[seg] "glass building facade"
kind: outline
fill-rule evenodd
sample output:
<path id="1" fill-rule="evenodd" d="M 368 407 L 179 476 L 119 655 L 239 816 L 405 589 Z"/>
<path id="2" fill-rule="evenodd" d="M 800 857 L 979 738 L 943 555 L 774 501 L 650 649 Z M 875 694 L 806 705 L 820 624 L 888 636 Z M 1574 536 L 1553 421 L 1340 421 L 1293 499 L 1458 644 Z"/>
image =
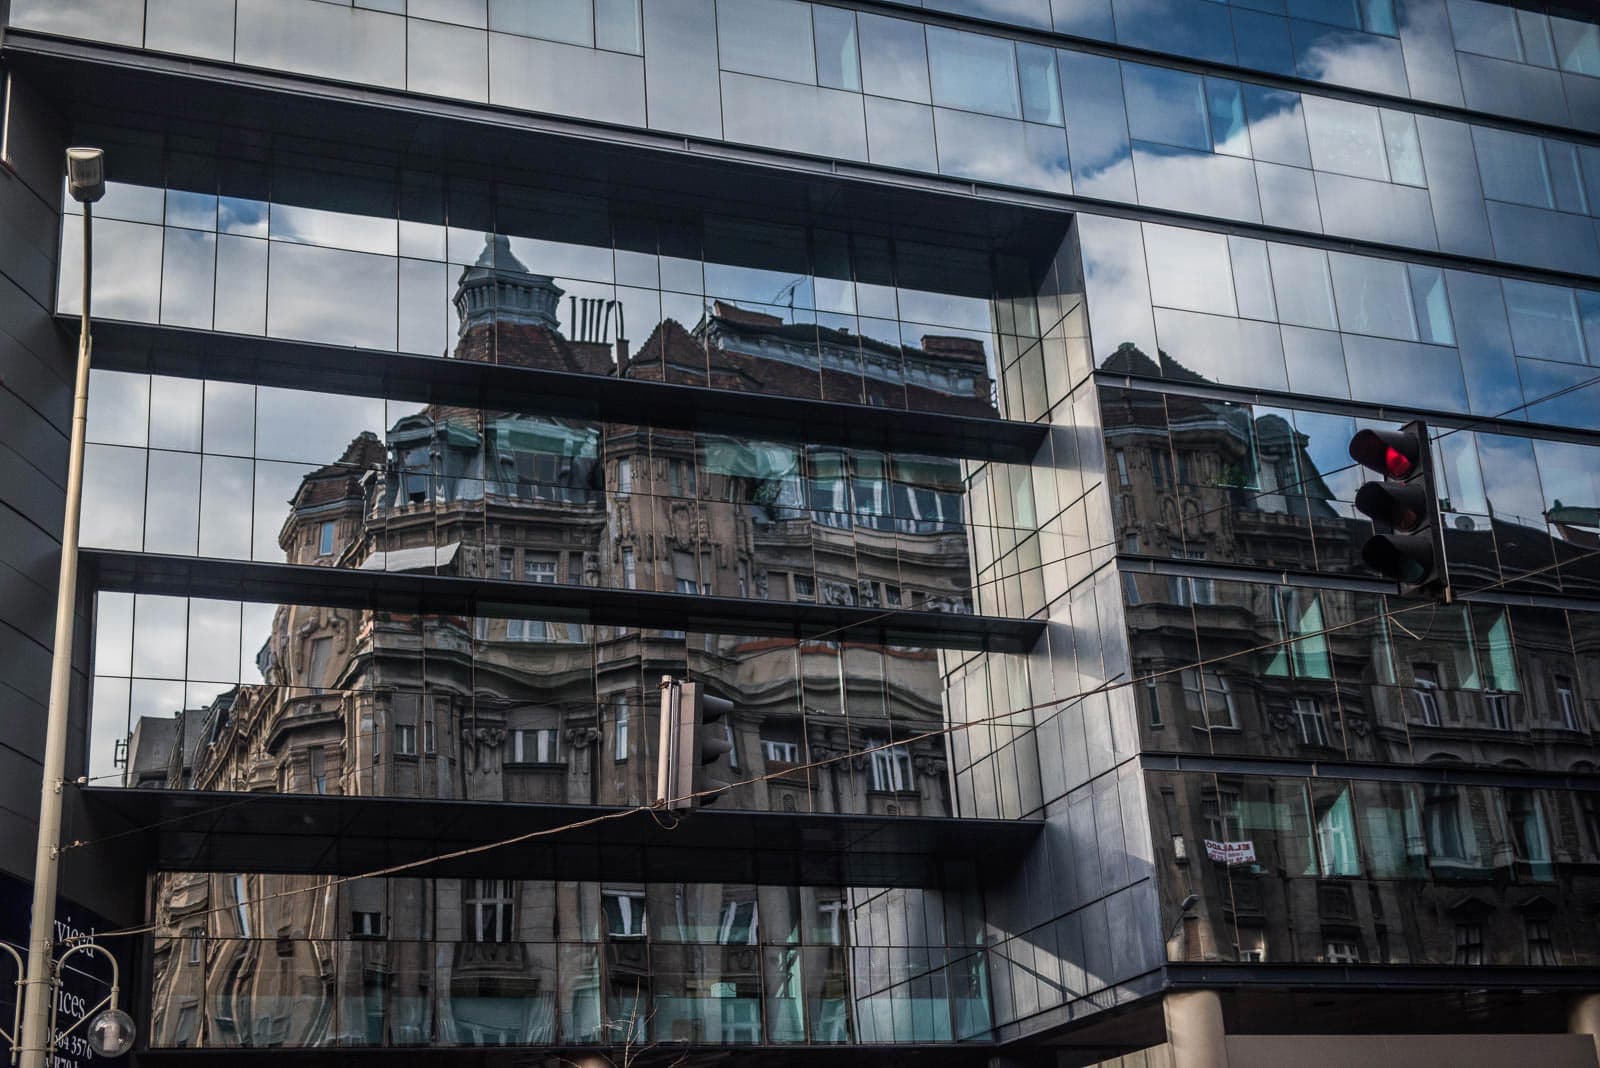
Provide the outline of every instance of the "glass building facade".
<path id="1" fill-rule="evenodd" d="M 753 1065 L 821 1055 L 863 1064 L 1195 1064 L 1180 998 L 1209 996 L 1234 1065 L 1282 1063 L 1284 1036 L 1515 1032 L 1533 1061 L 1594 1065 L 1577 1006 L 1600 982 L 1600 22 L 1582 4 L 1470 0 L 10 0 L 0 6 L 6 96 L 0 273 L 1 437 L 4 681 L 23 713 L 0 740 L 36 786 L 48 650 L 85 218 L 58 177 L 66 143 L 104 146 L 110 183 L 92 215 L 95 352 L 87 433 L 70 877 L 112 923 L 138 981 L 139 1063 L 287 1056 L 599 1056 L 620 1067 L 737 1048 Z M 1453 599 L 1408 600 L 1364 565 L 1351 435 L 1420 417 L 1430 424 Z M 656 799 L 663 675 L 732 701 L 713 777 L 732 784 L 680 837 Z M 317 812 L 341 827 L 321 856 L 282 829 Z M 852 852 L 900 858 L 851 877 Z M 734 855 L 770 837 L 769 867 Z"/>

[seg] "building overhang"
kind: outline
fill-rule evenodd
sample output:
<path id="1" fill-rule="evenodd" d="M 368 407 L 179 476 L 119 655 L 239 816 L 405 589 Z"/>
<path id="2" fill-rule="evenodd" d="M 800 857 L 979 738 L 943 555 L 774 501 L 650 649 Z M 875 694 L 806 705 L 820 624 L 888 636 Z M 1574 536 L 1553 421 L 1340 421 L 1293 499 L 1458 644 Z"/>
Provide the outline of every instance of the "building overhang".
<path id="1" fill-rule="evenodd" d="M 958 1043 L 873 1045 L 818 1044 L 802 1045 L 689 1045 L 661 1042 L 634 1049 L 624 1059 L 620 1051 L 596 1047 L 487 1048 L 483 1047 L 342 1049 L 326 1048 L 257 1048 L 180 1049 L 140 1051 L 137 1064 L 151 1068 L 233 1068 L 258 1062 L 264 1065 L 292 1065 L 296 1068 L 364 1068 L 368 1065 L 391 1065 L 401 1058 L 406 1065 L 446 1068 L 571 1068 L 589 1063 L 586 1059 L 609 1053 L 612 1058 L 593 1062 L 599 1064 L 626 1063 L 632 1068 L 706 1068 L 736 1063 L 751 1068 L 803 1068 L 814 1065 L 829 1068 L 966 1068 L 987 1063 L 997 1050 L 994 1042 L 973 1040 Z M 1040 1068 L 1045 1062 L 1027 1062 L 1027 1068 Z"/>
<path id="2" fill-rule="evenodd" d="M 667 427 L 734 436 L 747 434 L 763 442 L 774 438 L 863 449 L 1021 463 L 1031 462 L 1049 432 L 1045 424 L 930 411 L 919 411 L 543 369 L 126 322 L 94 322 L 95 365 L 102 369 L 227 381 L 628 424 Z M 57 318 L 75 327 L 76 316 Z"/>
<path id="3" fill-rule="evenodd" d="M 463 614 L 633 628 L 871 643 L 884 645 L 1013 652 L 1030 652 L 1044 631 L 1045 621 L 902 609 L 894 610 L 545 583 L 520 583 L 484 578 L 228 560 L 82 548 L 80 557 L 88 588 L 105 591 L 422 613 Z"/>
<path id="4" fill-rule="evenodd" d="M 347 876 L 377 873 L 421 877 L 462 877 L 876 887 L 935 887 L 948 884 L 951 872 L 1001 869 L 1019 863 L 1044 826 L 1040 821 L 698 810 L 680 818 L 631 808 L 421 799 L 84 787 L 69 792 L 69 839 L 86 843 L 68 851 L 95 850 L 97 841 L 116 842 L 123 864 L 142 856 L 145 871 L 239 872 Z"/>

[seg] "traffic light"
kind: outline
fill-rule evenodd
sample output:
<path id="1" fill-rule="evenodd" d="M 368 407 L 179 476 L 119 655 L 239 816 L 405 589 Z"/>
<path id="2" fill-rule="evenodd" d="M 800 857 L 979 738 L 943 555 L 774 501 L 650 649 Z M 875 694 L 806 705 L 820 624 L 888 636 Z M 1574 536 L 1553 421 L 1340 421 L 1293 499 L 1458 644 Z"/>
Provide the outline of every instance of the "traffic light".
<path id="1" fill-rule="evenodd" d="M 726 721 L 734 706 L 731 701 L 707 693 L 702 684 L 663 676 L 661 682 L 661 717 L 658 765 L 657 802 L 670 809 L 685 810 L 714 803 L 720 791 L 728 788 L 730 784 L 707 776 L 706 768 L 720 759 L 732 749 Z"/>
<path id="2" fill-rule="evenodd" d="M 1351 440 L 1348 453 L 1363 466 L 1384 476 L 1384 481 L 1363 483 L 1355 498 L 1355 507 L 1373 521 L 1377 532 L 1362 546 L 1361 557 L 1370 568 L 1397 582 L 1403 595 L 1419 595 L 1449 601 L 1450 597 L 1430 441 L 1426 423 L 1417 419 L 1396 430 L 1360 430 Z"/>

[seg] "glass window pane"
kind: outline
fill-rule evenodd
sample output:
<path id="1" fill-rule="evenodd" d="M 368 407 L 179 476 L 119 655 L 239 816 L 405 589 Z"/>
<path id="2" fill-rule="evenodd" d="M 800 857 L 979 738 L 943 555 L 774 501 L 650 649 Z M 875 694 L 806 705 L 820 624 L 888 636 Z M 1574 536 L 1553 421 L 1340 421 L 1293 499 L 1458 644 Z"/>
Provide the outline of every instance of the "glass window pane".
<path id="1" fill-rule="evenodd" d="M 635 54 L 642 53 L 642 37 L 639 0 L 594 0 L 595 28 L 595 43 L 598 48 Z"/>
<path id="2" fill-rule="evenodd" d="M 407 86 L 411 91 L 461 99 L 485 101 L 488 93 L 488 39 L 482 31 L 463 26 L 429 22 L 419 19 L 408 20 Z"/>
<path id="3" fill-rule="evenodd" d="M 397 261 L 393 258 L 285 243 L 273 243 L 269 267 L 268 333 L 273 336 L 387 350 L 395 349 L 397 333 Z"/>
<path id="4" fill-rule="evenodd" d="M 207 329 L 212 326 L 216 240 L 215 234 L 175 228 L 166 228 L 161 283 L 161 323 Z"/>
<path id="5" fill-rule="evenodd" d="M 1328 271 L 1327 254 L 1319 250 L 1280 244 L 1269 244 L 1268 248 L 1281 322 L 1289 324 L 1332 330 L 1338 327 L 1334 312 L 1333 291 Z"/>
<path id="6" fill-rule="evenodd" d="M 1542 528 L 1543 499 L 1540 480 L 1532 442 L 1527 439 L 1498 434 L 1478 433 L 1476 437 L 1480 459 L 1480 468 L 1489 505 L 1496 517 L 1514 521 L 1523 521 Z"/>
<path id="7" fill-rule="evenodd" d="M 924 103 L 930 102 L 927 55 L 922 24 L 862 12 L 857 15 L 861 47 L 863 88 L 866 93 Z"/>
<path id="8" fill-rule="evenodd" d="M 194 452 L 200 451 L 203 392 L 203 381 L 196 379 L 156 376 L 151 381 L 149 404 L 150 416 L 149 444 L 153 447 Z"/>
<path id="9" fill-rule="evenodd" d="M 87 441 L 99 444 L 142 446 L 147 445 L 150 401 L 150 379 L 147 375 L 95 369 L 91 373 L 88 404 Z"/>
<path id="10" fill-rule="evenodd" d="M 1540 139 L 1503 130 L 1474 126 L 1471 132 L 1486 197 L 1539 207 L 1553 207 L 1552 190 Z"/>
<path id="11" fill-rule="evenodd" d="M 1288 0 L 1288 15 L 1355 29 L 1360 27 L 1359 15 L 1355 0 Z"/>
<path id="12" fill-rule="evenodd" d="M 1587 344 L 1589 363 L 1600 366 L 1600 292 L 1588 290 L 1577 290 L 1576 294 Z"/>
<path id="13" fill-rule="evenodd" d="M 1399 396 L 1426 397 L 1428 406 L 1447 411 L 1467 411 L 1468 401 L 1459 358 L 1454 349 L 1348 333 L 1343 340 L 1353 399 L 1377 403 Z"/>
<path id="14" fill-rule="evenodd" d="M 1554 16 L 1550 20 L 1560 67 L 1564 70 L 1600 78 L 1600 25 Z"/>
<path id="15" fill-rule="evenodd" d="M 1354 785 L 1359 816 L 1361 853 L 1370 876 L 1381 879 L 1420 878 L 1424 873 L 1426 850 L 1421 821 L 1421 809 L 1416 799 L 1414 786 L 1402 784 L 1360 782 Z"/>
<path id="16" fill-rule="evenodd" d="M 1199 76 L 1168 69 L 1125 63 L 1122 67 L 1124 90 L 1127 100 L 1129 130 L 1133 138 L 1204 150 L 1211 149 L 1207 110 L 1202 91 L 1202 80 Z"/>
<path id="17" fill-rule="evenodd" d="M 1016 60 L 1012 41 L 929 26 L 927 36 L 934 104 L 1013 118 L 1020 116 Z"/>
<path id="18" fill-rule="evenodd" d="M 1251 157 L 1251 150 L 1241 91 L 1239 83 L 1220 79 L 1208 78 L 1205 82 L 1211 129 L 1216 151 L 1234 156 Z"/>
<path id="19" fill-rule="evenodd" d="M 1348 332 L 1409 340 L 1417 340 L 1416 326 L 1411 311 L 1404 264 L 1331 252 L 1330 260 L 1341 329 Z"/>
<path id="20" fill-rule="evenodd" d="M 1457 50 L 1520 62 L 1523 58 L 1519 45 L 1514 9 L 1505 5 L 1474 0 L 1449 0 L 1448 7 L 1452 32 Z"/>
<path id="21" fill-rule="evenodd" d="M 1062 104 L 1057 72 L 1056 55 L 1053 50 L 1033 45 L 1019 43 L 1017 47 L 1022 95 L 1023 117 L 1029 121 L 1058 125 L 1062 124 Z"/>
<path id="22" fill-rule="evenodd" d="M 97 220 L 92 232 L 94 242 L 91 277 L 93 313 L 96 317 L 156 323 L 159 314 L 164 228 L 107 219 Z M 58 294 L 58 311 L 69 314 L 80 312 L 83 240 L 81 217 L 68 216 L 63 219 Z"/>
<path id="23" fill-rule="evenodd" d="M 1556 66 L 1556 62 L 1549 21 L 1544 14 L 1520 9 L 1516 14 L 1526 62 L 1540 66 L 1552 68 Z"/>
<path id="24" fill-rule="evenodd" d="M 1409 269 L 1414 308 L 1418 323 L 1420 339 L 1433 344 L 1453 345 L 1455 341 L 1443 273 L 1437 269 L 1411 265 Z"/>
<path id="25" fill-rule="evenodd" d="M 1508 279 L 1504 279 L 1503 286 L 1516 355 L 1575 362 L 1584 362 L 1584 349 L 1573 291 L 1567 288 Z"/>
<path id="26" fill-rule="evenodd" d="M 1364 28 L 1371 32 L 1391 36 L 1398 34 L 1393 0 L 1360 0 L 1361 15 Z"/>
<path id="27" fill-rule="evenodd" d="M 1227 239 L 1223 235 L 1178 228 L 1145 224 L 1144 231 L 1149 266 L 1152 303 L 1157 305 L 1221 315 L 1234 315 L 1236 311 L 1230 275 Z"/>
<path id="28" fill-rule="evenodd" d="M 1474 272 L 1449 271 L 1446 276 L 1456 333 L 1474 412 L 1489 415 L 1509 412 L 1515 417 L 1522 417 L 1516 409 L 1523 397 L 1512 349 L 1500 278 Z"/>
<path id="29" fill-rule="evenodd" d="M 812 38 L 810 6 L 790 0 L 741 0 L 737 3 L 720 3 L 717 10 L 718 44 L 721 68 L 728 70 L 809 83 L 816 82 L 816 68 L 812 49 L 805 47 L 774 47 L 772 42 L 810 42 Z"/>
<path id="30" fill-rule="evenodd" d="M 1234 286 L 1240 316 L 1271 321 L 1277 320 L 1277 315 L 1266 244 L 1261 241 L 1231 236 L 1228 240 Z"/>
<path id="31" fill-rule="evenodd" d="M 1417 186 L 1426 186 L 1421 150 L 1415 121 L 1412 115 L 1385 109 L 1380 112 L 1392 181 Z"/>
<path id="32" fill-rule="evenodd" d="M 815 39 L 819 84 L 826 87 L 857 91 L 861 91 L 861 75 L 857 49 L 855 13 L 820 5 L 813 8 Z"/>
<path id="33" fill-rule="evenodd" d="M 1389 179 L 1378 109 L 1345 101 L 1307 95 L 1302 98 L 1313 162 L 1317 169 L 1383 181 Z"/>
<path id="34" fill-rule="evenodd" d="M 1058 54 L 1062 82 L 1066 89 L 1067 122 L 1072 159 L 1072 174 L 1075 190 L 1083 195 L 1130 201 L 1137 199 L 1133 182 L 1131 149 L 1118 62 L 1108 58 L 1061 50 Z"/>
<path id="35" fill-rule="evenodd" d="M 415 18 L 454 23 L 482 28 L 485 23 L 485 6 L 483 0 L 409 0 L 409 14 Z"/>
<path id="36" fill-rule="evenodd" d="M 1140 202 L 1148 206 L 1251 222 L 1260 222 L 1263 198 L 1258 191 L 1254 167 L 1251 160 L 1199 150 L 1144 142 L 1134 142 L 1135 171 Z"/>
<path id="37" fill-rule="evenodd" d="M 1545 145 L 1556 207 L 1560 210 L 1581 214 L 1589 213 L 1589 205 L 1585 192 L 1584 176 L 1579 160 L 1578 146 L 1565 142 L 1546 140 Z"/>
<path id="38" fill-rule="evenodd" d="M 1357 853 L 1357 841 L 1355 815 L 1350 784 L 1313 781 L 1311 785 L 1321 875 L 1328 877 L 1361 875 L 1361 865 Z"/>

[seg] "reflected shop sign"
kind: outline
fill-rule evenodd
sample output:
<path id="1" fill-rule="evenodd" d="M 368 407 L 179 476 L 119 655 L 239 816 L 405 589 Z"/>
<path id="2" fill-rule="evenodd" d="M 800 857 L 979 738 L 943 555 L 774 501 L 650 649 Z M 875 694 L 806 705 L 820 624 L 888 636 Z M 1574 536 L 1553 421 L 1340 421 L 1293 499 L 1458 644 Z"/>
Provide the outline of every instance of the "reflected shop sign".
<path id="1" fill-rule="evenodd" d="M 75 954 L 64 973 L 64 982 L 57 994 L 57 1027 L 64 1029 L 79 1021 L 108 994 L 110 977 L 105 962 L 82 953 Z M 32 893 L 30 884 L 0 874 L 0 938 L 22 950 L 27 942 Z M 107 1068 L 129 1064 L 129 1056 L 106 1060 L 92 1055 L 87 1042 L 82 1026 L 58 1046 L 51 1068 Z M 58 897 L 55 939 L 59 942 L 113 926 L 98 915 Z M 10 1024 L 17 994 L 9 955 L 0 955 L 0 1017 Z M 118 954 L 124 980 L 120 1006 L 127 1011 L 130 992 L 127 980 L 132 974 L 125 952 Z M 9 1059 L 9 1049 L 0 1054 Z"/>
<path id="2" fill-rule="evenodd" d="M 1256 863 L 1256 857 L 1252 841 L 1216 841 L 1207 839 L 1204 843 L 1208 859 L 1231 866 Z"/>

